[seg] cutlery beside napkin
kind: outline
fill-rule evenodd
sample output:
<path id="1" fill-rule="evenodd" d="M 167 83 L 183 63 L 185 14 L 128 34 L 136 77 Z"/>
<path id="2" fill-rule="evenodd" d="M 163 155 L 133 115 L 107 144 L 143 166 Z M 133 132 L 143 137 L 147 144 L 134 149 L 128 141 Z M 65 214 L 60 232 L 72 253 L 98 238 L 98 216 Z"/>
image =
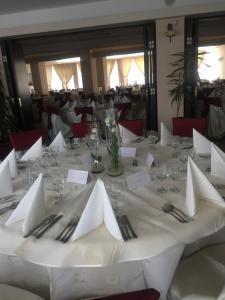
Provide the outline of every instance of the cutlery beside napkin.
<path id="1" fill-rule="evenodd" d="M 45 208 L 45 198 L 43 186 L 43 176 L 41 173 L 29 189 L 15 210 L 8 219 L 4 225 L 9 226 L 16 222 L 23 221 L 22 226 L 22 230 L 24 234 L 28 233 L 31 229 L 35 227 L 45 216 L 46 213 Z"/>

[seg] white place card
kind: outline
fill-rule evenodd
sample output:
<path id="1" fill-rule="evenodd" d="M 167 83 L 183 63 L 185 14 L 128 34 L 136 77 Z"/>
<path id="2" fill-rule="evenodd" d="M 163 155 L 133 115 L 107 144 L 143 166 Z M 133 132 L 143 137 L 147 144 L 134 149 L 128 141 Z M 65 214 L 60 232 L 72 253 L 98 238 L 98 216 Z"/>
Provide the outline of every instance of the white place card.
<path id="1" fill-rule="evenodd" d="M 148 168 L 151 168 L 154 163 L 155 163 L 156 165 L 154 156 L 150 153 L 148 153 L 146 160 L 146 164 Z"/>
<path id="2" fill-rule="evenodd" d="M 151 181 L 150 177 L 147 171 L 145 170 L 138 172 L 134 174 L 127 176 L 126 181 L 127 181 L 127 185 L 129 190 L 132 190 L 138 187 L 148 185 Z"/>
<path id="3" fill-rule="evenodd" d="M 134 147 L 120 147 L 121 155 L 123 157 L 135 157 L 136 155 L 136 148 Z"/>
<path id="4" fill-rule="evenodd" d="M 69 171 L 68 169 L 67 182 L 73 183 L 82 184 L 84 185 L 87 184 L 88 178 L 88 171 L 78 170 L 74 170 L 70 169 Z"/>
<path id="5" fill-rule="evenodd" d="M 92 159 L 90 153 L 85 153 L 81 155 L 80 158 L 81 163 L 86 167 L 89 167 L 92 161 Z"/>

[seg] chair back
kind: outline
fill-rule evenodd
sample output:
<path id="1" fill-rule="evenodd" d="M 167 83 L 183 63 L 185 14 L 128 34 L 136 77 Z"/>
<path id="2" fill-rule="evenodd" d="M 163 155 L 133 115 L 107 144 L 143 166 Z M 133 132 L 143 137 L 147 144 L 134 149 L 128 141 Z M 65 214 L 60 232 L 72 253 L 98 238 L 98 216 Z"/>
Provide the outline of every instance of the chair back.
<path id="1" fill-rule="evenodd" d="M 70 124 L 72 133 L 75 138 L 82 138 L 86 136 L 89 132 L 91 127 L 94 122 L 83 122 L 79 123 L 72 123 Z"/>
<path id="2" fill-rule="evenodd" d="M 114 103 L 114 108 L 118 110 L 118 112 L 121 112 L 119 118 L 119 120 L 125 120 L 131 107 L 131 103 L 129 102 L 125 103 Z"/>
<path id="3" fill-rule="evenodd" d="M 193 133 L 193 128 L 197 130 L 200 133 L 204 135 L 206 131 L 207 125 L 207 119 L 205 118 L 173 118 L 173 135 L 177 135 L 183 137 L 192 137 Z"/>
<path id="4" fill-rule="evenodd" d="M 78 115 L 82 114 L 82 121 L 86 121 L 87 119 L 87 114 L 90 115 L 94 116 L 93 115 L 93 108 L 88 106 L 86 107 L 74 107 L 75 114 Z"/>
<path id="5" fill-rule="evenodd" d="M 11 143 L 13 147 L 16 151 L 22 151 L 30 148 L 42 135 L 42 130 L 40 129 L 36 129 L 28 131 L 27 131 L 10 134 L 9 137 Z"/>
<path id="6" fill-rule="evenodd" d="M 135 134 L 139 136 L 142 136 L 143 134 L 143 120 L 141 119 L 138 119 L 134 120 L 123 120 L 118 123 Z"/>

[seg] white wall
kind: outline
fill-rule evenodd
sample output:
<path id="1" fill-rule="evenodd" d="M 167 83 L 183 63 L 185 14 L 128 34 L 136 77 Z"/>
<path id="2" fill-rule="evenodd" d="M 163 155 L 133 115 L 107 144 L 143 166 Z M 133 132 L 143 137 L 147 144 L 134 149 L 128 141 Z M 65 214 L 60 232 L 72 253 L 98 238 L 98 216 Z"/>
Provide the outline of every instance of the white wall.
<path id="1" fill-rule="evenodd" d="M 157 41 L 156 39 L 157 62 L 157 89 L 158 111 L 158 117 L 159 125 L 162 120 L 171 130 L 172 126 L 172 117 L 176 117 L 176 108 L 175 104 L 171 109 L 171 101 L 168 95 L 168 91 L 171 87 L 168 83 L 167 75 L 170 74 L 173 69 L 169 63 L 175 60 L 171 55 L 184 49 L 184 17 L 177 18 L 156 20 L 156 33 Z M 173 22 L 177 22 L 176 29 L 177 34 L 172 39 L 171 44 L 169 38 L 165 35 L 167 27 L 167 24 Z M 183 112 L 183 105 L 181 105 L 180 109 L 181 117 Z"/>
<path id="2" fill-rule="evenodd" d="M 225 9 L 225 0 L 177 0 L 174 5 L 167 6 L 163 0 L 152 1 L 148 0 L 104 0 L 102 1 L 94 2 L 87 4 L 82 4 L 70 6 L 58 7 L 58 8 L 27 11 L 11 14 L 1 15 L 0 20 L 0 37 L 7 36 L 59 30 L 81 28 L 109 24 L 122 23 L 134 21 L 155 19 L 159 18 L 209 12 L 224 11 Z"/>

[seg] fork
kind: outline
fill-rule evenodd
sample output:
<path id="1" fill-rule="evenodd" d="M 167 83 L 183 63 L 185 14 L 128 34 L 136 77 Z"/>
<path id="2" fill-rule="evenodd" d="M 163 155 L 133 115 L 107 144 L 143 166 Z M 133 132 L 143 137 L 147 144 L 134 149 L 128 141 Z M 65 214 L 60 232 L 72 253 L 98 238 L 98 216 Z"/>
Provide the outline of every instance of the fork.
<path id="1" fill-rule="evenodd" d="M 14 202 L 11 204 L 7 206 L 2 208 L 1 210 L 0 208 L 0 215 L 1 215 L 9 211 L 10 210 L 15 209 L 19 203 L 19 201 L 15 201 L 17 202 Z"/>
<path id="2" fill-rule="evenodd" d="M 188 221 L 183 218 L 179 215 L 170 207 L 166 205 L 163 205 L 161 209 L 164 211 L 162 212 L 168 213 L 178 220 L 180 223 L 188 223 Z"/>
<path id="3" fill-rule="evenodd" d="M 176 207 L 172 204 L 170 203 L 166 203 L 165 206 L 169 209 L 170 209 L 180 216 L 180 217 L 184 219 L 188 222 L 194 221 L 194 219 L 186 214 L 180 209 Z"/>
<path id="4" fill-rule="evenodd" d="M 65 227 L 59 234 L 55 239 L 62 242 L 65 240 L 63 239 L 66 239 L 70 232 L 72 227 L 77 225 L 77 220 L 76 218 L 72 218 L 69 222 Z"/>

